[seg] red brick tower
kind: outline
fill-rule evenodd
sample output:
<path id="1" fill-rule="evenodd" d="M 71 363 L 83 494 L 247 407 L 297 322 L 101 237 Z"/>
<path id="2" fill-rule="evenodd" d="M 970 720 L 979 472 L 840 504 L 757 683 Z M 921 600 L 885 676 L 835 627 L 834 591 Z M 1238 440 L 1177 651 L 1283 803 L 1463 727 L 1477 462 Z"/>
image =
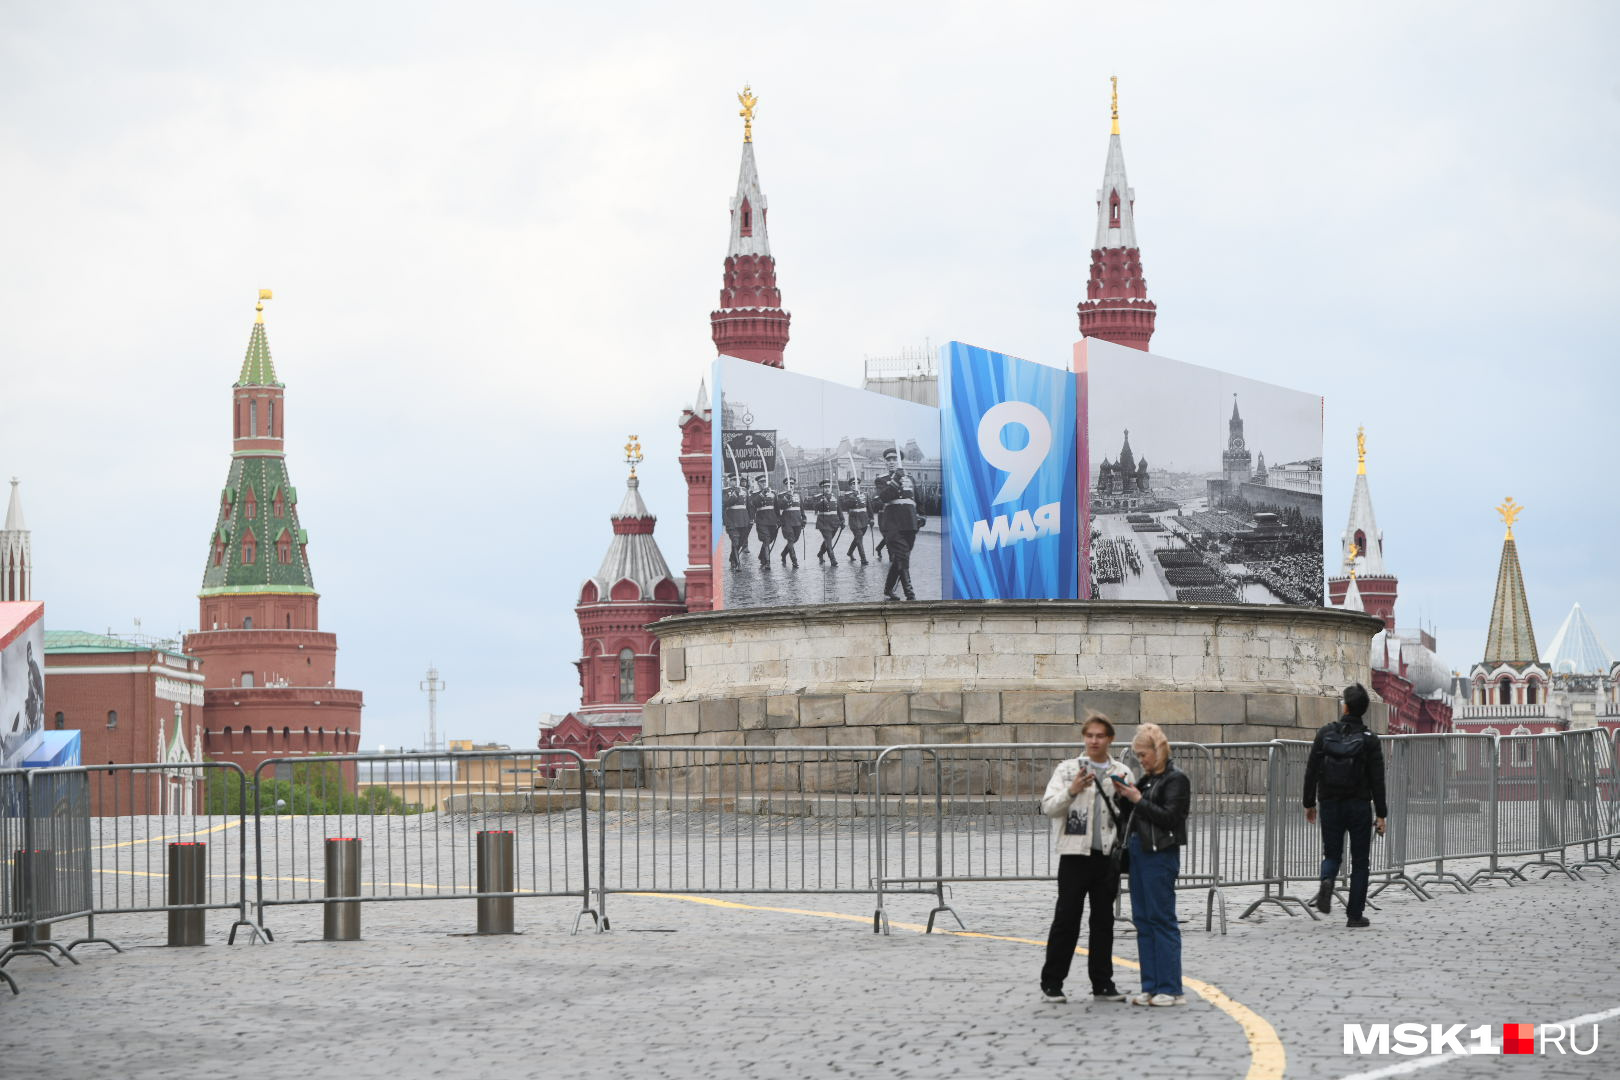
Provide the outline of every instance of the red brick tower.
<path id="1" fill-rule="evenodd" d="M 204 661 L 204 752 L 212 760 L 235 761 L 251 772 L 260 758 L 285 755 L 352 753 L 359 749 L 362 693 L 335 688 L 336 636 L 318 630 L 318 601 L 307 557 L 308 537 L 299 520 L 296 489 L 290 485 L 284 454 L 284 385 L 277 381 L 262 317 L 264 289 L 239 378 L 233 388 L 233 448 L 227 484 L 221 494 L 216 525 L 211 535 L 200 601 L 199 629 L 186 637 L 183 651 Z"/>
<path id="2" fill-rule="evenodd" d="M 1112 129 L 1103 184 L 1097 195 L 1098 223 L 1085 299 L 1078 304 L 1079 327 L 1083 337 L 1094 337 L 1146 351 L 1154 329 L 1157 306 L 1148 298 L 1134 226 L 1134 190 L 1129 187 L 1121 148 L 1115 77 L 1112 104 Z"/>
<path id="3" fill-rule="evenodd" d="M 711 312 L 711 332 L 718 353 L 781 368 L 789 335 L 790 313 L 783 309 L 767 232 L 768 203 L 761 189 L 755 163 L 751 125 L 758 99 L 747 86 L 738 97 L 745 128 L 737 191 L 731 202 L 729 243 L 718 310 Z M 706 385 L 700 388 L 698 399 L 681 413 L 681 465 L 688 487 L 688 564 L 685 575 L 687 608 L 696 612 L 713 607 L 711 530 L 712 468 L 711 418 Z"/>

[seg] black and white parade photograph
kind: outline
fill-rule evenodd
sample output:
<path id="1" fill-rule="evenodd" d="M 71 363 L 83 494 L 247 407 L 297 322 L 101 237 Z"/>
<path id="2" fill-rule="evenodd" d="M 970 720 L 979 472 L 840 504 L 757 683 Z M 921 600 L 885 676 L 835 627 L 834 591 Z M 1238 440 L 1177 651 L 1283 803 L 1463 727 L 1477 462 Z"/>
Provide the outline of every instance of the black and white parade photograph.
<path id="1" fill-rule="evenodd" d="M 715 435 L 715 487 L 716 607 L 732 608 L 850 602 L 902 602 L 939 599 L 942 595 L 943 509 L 939 413 L 936 408 L 722 356 L 714 365 L 720 420 Z"/>
<path id="2" fill-rule="evenodd" d="M 1321 397 L 1134 350 L 1105 346 L 1088 350 L 1086 397 L 1088 461 L 1083 482 L 1091 516 L 1088 543 L 1091 597 L 1108 599 L 1321 606 L 1323 582 L 1322 511 L 1322 414 Z"/>

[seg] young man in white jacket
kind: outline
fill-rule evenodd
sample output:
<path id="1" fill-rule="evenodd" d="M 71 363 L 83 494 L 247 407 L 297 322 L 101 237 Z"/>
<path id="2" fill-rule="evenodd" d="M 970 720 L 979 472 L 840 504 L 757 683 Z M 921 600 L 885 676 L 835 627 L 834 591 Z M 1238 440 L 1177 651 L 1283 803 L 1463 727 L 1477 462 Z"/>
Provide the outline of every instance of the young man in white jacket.
<path id="1" fill-rule="evenodd" d="M 1058 861 L 1058 898 L 1040 981 L 1044 1001 L 1066 1002 L 1063 987 L 1073 960 L 1086 899 L 1091 902 L 1087 967 L 1095 1000 L 1124 1001 L 1112 978 L 1113 906 L 1121 881 L 1109 858 L 1125 816 L 1114 786 L 1116 780 L 1131 784 L 1133 773 L 1108 753 L 1116 731 L 1107 717 L 1094 713 L 1088 716 L 1082 728 L 1085 754 L 1058 763 L 1041 800 L 1042 813 L 1053 819 L 1052 834 Z"/>

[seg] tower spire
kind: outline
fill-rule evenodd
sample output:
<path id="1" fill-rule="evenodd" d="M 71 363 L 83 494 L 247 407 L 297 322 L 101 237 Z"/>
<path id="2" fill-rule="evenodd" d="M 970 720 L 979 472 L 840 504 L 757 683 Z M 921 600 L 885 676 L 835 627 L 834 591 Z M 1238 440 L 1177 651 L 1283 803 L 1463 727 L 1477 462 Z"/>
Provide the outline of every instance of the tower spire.
<path id="1" fill-rule="evenodd" d="M 10 480 L 11 488 L 3 529 L 0 529 L 0 601 L 31 601 L 32 560 L 31 555 L 31 534 L 26 524 L 20 499 L 18 478 L 13 476 Z"/>
<path id="2" fill-rule="evenodd" d="M 1146 351 L 1153 333 L 1157 306 L 1148 299 L 1134 223 L 1134 190 L 1129 185 L 1122 153 L 1118 116 L 1117 76 L 1112 76 L 1111 129 L 1103 186 L 1097 192 L 1098 221 L 1085 299 L 1077 306 L 1081 335 L 1098 338 Z"/>
<path id="3" fill-rule="evenodd" d="M 768 235 L 768 203 L 760 185 L 752 138 L 752 121 L 759 99 L 747 86 L 737 99 L 745 106 L 739 114 L 746 120 L 737 188 L 730 207 L 730 232 L 719 309 L 711 312 L 711 330 L 718 354 L 735 356 L 779 368 L 783 366 L 783 355 L 789 336 L 790 313 L 782 307 Z"/>
<path id="4" fill-rule="evenodd" d="M 1384 562 L 1383 535 L 1377 524 L 1366 469 L 1366 433 L 1362 427 L 1356 437 L 1358 465 L 1347 524 L 1341 536 L 1343 574 L 1329 577 L 1327 585 L 1330 602 L 1347 607 L 1349 591 L 1354 588 L 1365 611 L 1383 618 L 1388 629 L 1395 630 L 1395 608 L 1398 596 L 1398 580 Z"/>
<path id="5" fill-rule="evenodd" d="M 1539 657 L 1512 527 L 1524 507 L 1509 497 L 1497 510 L 1508 527 L 1503 545 L 1484 658 L 1485 665 L 1539 663 Z"/>

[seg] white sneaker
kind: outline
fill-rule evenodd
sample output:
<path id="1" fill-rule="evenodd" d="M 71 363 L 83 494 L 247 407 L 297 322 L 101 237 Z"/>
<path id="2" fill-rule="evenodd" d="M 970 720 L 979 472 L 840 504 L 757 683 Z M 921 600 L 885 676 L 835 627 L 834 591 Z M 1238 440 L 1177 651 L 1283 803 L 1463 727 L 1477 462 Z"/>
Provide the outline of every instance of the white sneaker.
<path id="1" fill-rule="evenodd" d="M 1136 1005 L 1150 1005 L 1153 996 L 1145 991 L 1127 995 L 1126 1000 L 1129 1004 Z"/>
<path id="2" fill-rule="evenodd" d="M 1167 1007 L 1171 1006 L 1186 1005 L 1186 995 L 1170 995 L 1161 993 L 1153 996 L 1145 1003 L 1154 1006 Z"/>

